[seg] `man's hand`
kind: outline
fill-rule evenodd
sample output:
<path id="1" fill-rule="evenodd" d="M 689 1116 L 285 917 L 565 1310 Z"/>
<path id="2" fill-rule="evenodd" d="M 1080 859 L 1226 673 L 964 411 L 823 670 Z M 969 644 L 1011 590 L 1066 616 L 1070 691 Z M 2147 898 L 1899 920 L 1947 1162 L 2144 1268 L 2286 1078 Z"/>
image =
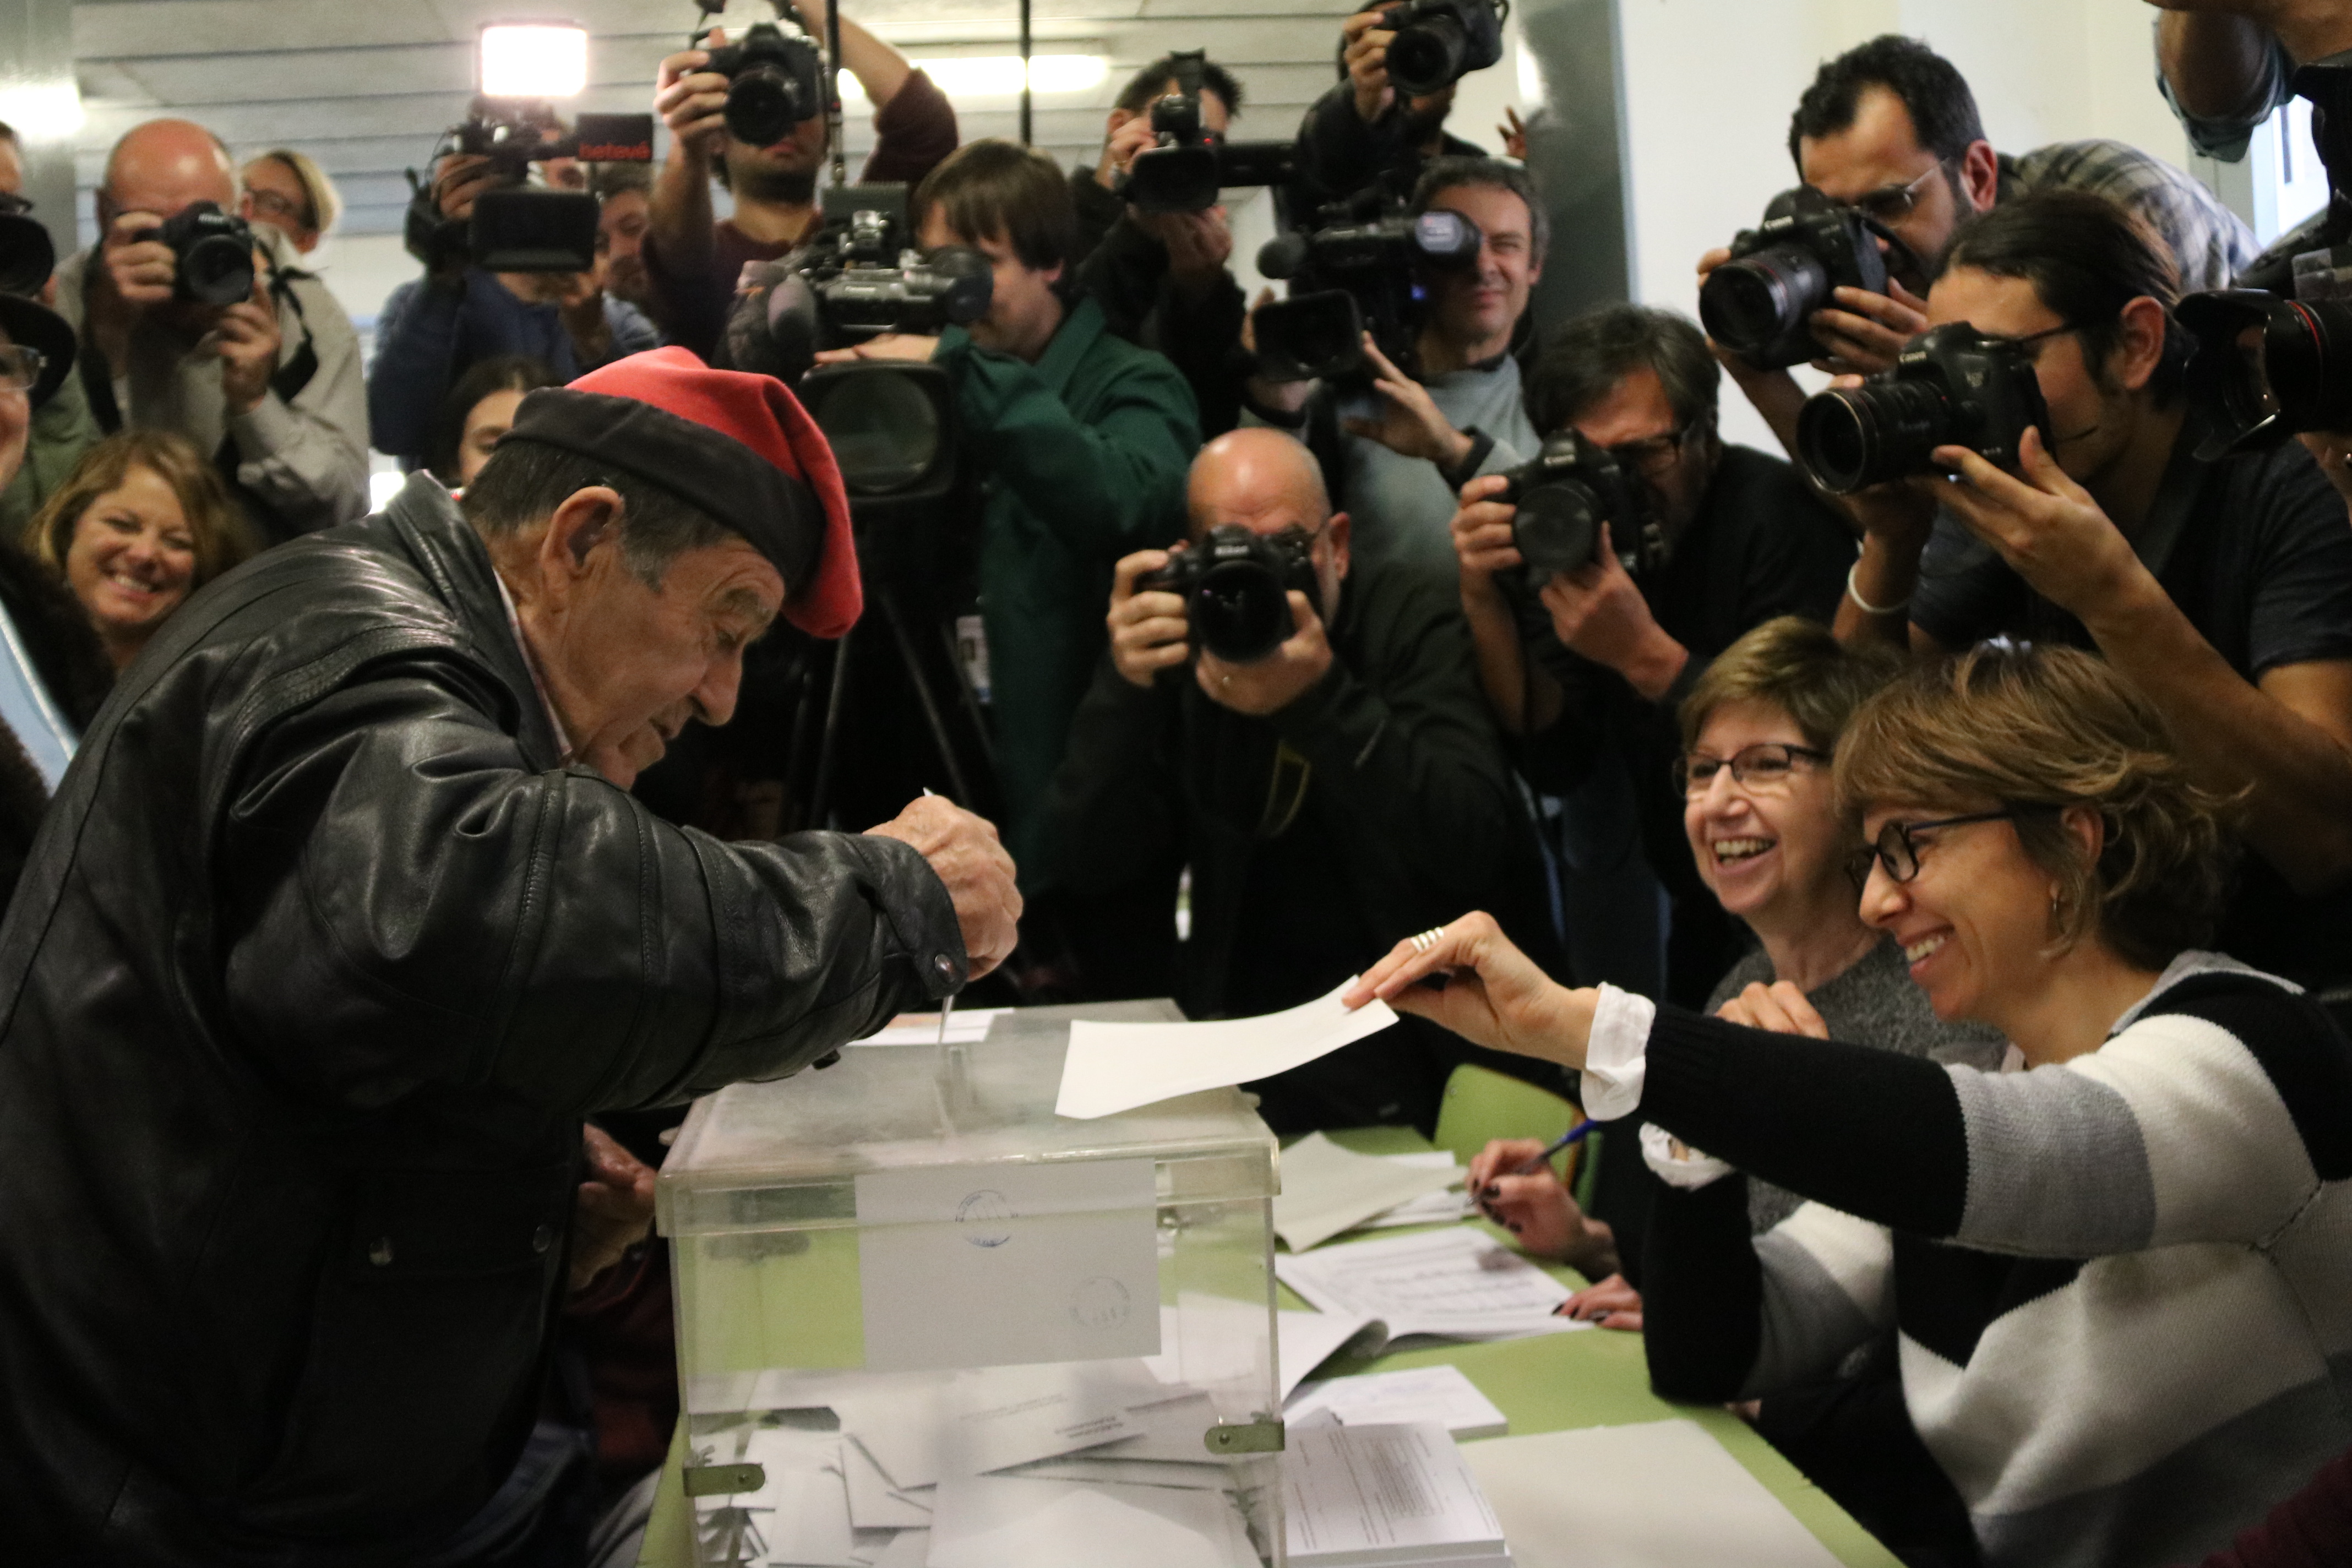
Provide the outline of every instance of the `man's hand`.
<path id="1" fill-rule="evenodd" d="M 1769 985 L 1753 981 L 1718 1008 L 1717 1017 L 1749 1027 L 1827 1040 L 1830 1037 L 1827 1026 L 1802 991 L 1790 982 L 1777 981 Z"/>
<path id="2" fill-rule="evenodd" d="M 1110 608 L 1107 617 L 1114 665 L 1122 678 L 1139 688 L 1149 689 L 1160 670 L 1181 665 L 1190 657 L 1186 601 L 1179 595 L 1162 590 L 1137 590 L 1139 577 L 1164 567 L 1171 558 L 1171 551 L 1148 550 L 1129 554 L 1116 563 Z"/>
<path id="3" fill-rule="evenodd" d="M 1398 1011 L 1426 1018 L 1475 1044 L 1582 1068 L 1599 993 L 1592 990 L 1572 991 L 1558 984 L 1510 942 L 1489 914 L 1475 910 L 1433 931 L 1403 941 L 1363 975 L 1341 1000 L 1347 1008 L 1359 1008 L 1378 995 Z"/>
<path id="4" fill-rule="evenodd" d="M 1369 331 L 1362 338 L 1363 352 L 1378 372 L 1372 386 L 1387 401 L 1378 418 L 1348 417 L 1341 422 L 1349 434 L 1374 440 L 1402 456 L 1433 461 L 1443 470 L 1451 469 L 1467 458 L 1474 445 L 1472 438 L 1456 430 L 1435 405 L 1425 386 L 1403 374 L 1381 352 Z"/>
<path id="5" fill-rule="evenodd" d="M 1117 191 L 1120 177 L 1130 172 L 1132 161 L 1136 153 L 1155 145 L 1156 136 L 1148 110 L 1126 121 L 1108 140 L 1105 156 L 1097 168 L 1097 180 L 1105 189 Z"/>
<path id="6" fill-rule="evenodd" d="M 570 1259 L 569 1288 L 578 1293 L 649 1234 L 655 1214 L 656 1172 L 598 1127 L 583 1125 L 584 1172 L 575 1200 Z"/>
<path id="7" fill-rule="evenodd" d="M 1540 591 L 1540 599 L 1551 616 L 1555 634 L 1564 647 L 1618 672 L 1645 699 L 1654 701 L 1664 697 L 1689 658 L 1688 650 L 1659 626 L 1639 588 L 1613 551 L 1608 524 L 1601 525 L 1599 559 L 1567 573 L 1556 573 Z"/>
<path id="8" fill-rule="evenodd" d="M 249 413 L 268 396 L 282 348 L 282 339 L 273 305 L 257 269 L 251 298 L 224 308 L 204 342 L 221 360 L 221 384 L 226 410 L 233 416 Z"/>
<path id="9" fill-rule="evenodd" d="M 103 246 L 104 277 L 108 289 L 121 304 L 137 312 L 172 302 L 178 262 L 175 252 L 160 239 L 144 237 L 159 227 L 163 220 L 152 214 L 131 210 L 119 216 L 110 226 Z"/>
<path id="10" fill-rule="evenodd" d="M 432 186 L 437 209 L 445 219 L 462 222 L 469 217 L 478 196 L 499 186 L 501 182 L 491 161 L 487 155 L 454 153 L 436 162 Z"/>
<path id="11" fill-rule="evenodd" d="M 1382 10 L 1370 10 L 1349 16 L 1343 23 L 1343 65 L 1350 83 L 1357 114 L 1367 124 L 1377 121 L 1395 100 L 1386 68 L 1386 52 L 1396 34 L 1381 26 L 1386 13 Z"/>
<path id="12" fill-rule="evenodd" d="M 885 333 L 847 348 L 822 351 L 815 355 L 816 362 L 822 363 L 852 363 L 862 360 L 927 362 L 933 357 L 940 341 L 937 337 L 898 333 Z"/>
<path id="13" fill-rule="evenodd" d="M 1527 129 L 1514 107 L 1507 106 L 1505 110 L 1506 121 L 1496 127 L 1497 135 L 1502 143 L 1506 155 L 1524 163 L 1527 157 Z"/>
<path id="14" fill-rule="evenodd" d="M 694 48 L 670 55 L 658 63 L 653 110 L 670 130 L 676 153 L 697 163 L 708 164 L 716 157 L 726 135 L 723 115 L 730 79 L 705 68 L 711 56 L 707 48 Z M 707 42 L 711 49 L 727 43 L 723 29 L 713 29 Z"/>
<path id="15" fill-rule="evenodd" d="M 1234 247 L 1226 209 L 1219 204 L 1198 213 L 1136 214 L 1137 225 L 1161 243 L 1169 257 L 1169 278 L 1185 296 L 1198 300 L 1223 277 Z"/>
<path id="16" fill-rule="evenodd" d="M 2352 504 L 2352 432 L 2341 431 L 2303 432 L 2297 437 L 2313 455 L 2322 471 L 2340 495 Z"/>
<path id="17" fill-rule="evenodd" d="M 1942 500 L 1973 534 L 1994 548 L 2014 571 L 2047 600 L 2087 622 L 2104 606 L 2115 604 L 2137 577 L 2154 584 L 2125 537 L 2085 489 L 2064 473 L 2044 447 L 2039 429 L 2029 429 L 2019 447 L 2022 479 L 2009 474 L 1969 448 L 1951 445 L 1934 449 L 1930 460 L 1955 471 L 1958 481 L 1941 487 Z"/>
<path id="18" fill-rule="evenodd" d="M 1294 621 L 1294 635 L 1265 658 L 1249 664 L 1231 664 L 1203 649 L 1195 665 L 1195 678 L 1202 690 L 1218 705 L 1244 715 L 1264 717 L 1278 711 L 1310 689 L 1329 670 L 1334 658 L 1321 622 L 1303 593 L 1293 589 L 1287 595 Z"/>
<path id="19" fill-rule="evenodd" d="M 1891 369 L 1904 346 L 1928 327 L 1925 303 L 1890 277 L 1886 295 L 1843 286 L 1833 290 L 1834 306 L 1815 311 L 1808 321 L 1817 341 L 1827 353 L 1814 366 L 1831 373 L 1869 374 Z"/>
<path id="20" fill-rule="evenodd" d="M 957 914 L 969 960 L 968 978 L 976 979 L 994 969 L 1013 950 L 1023 900 L 1014 884 L 1015 867 L 992 824 L 938 795 L 924 795 L 913 801 L 896 819 L 866 831 L 872 836 L 891 837 L 909 845 L 924 857 L 949 893 Z"/>
<path id="21" fill-rule="evenodd" d="M 1505 489 L 1509 482 L 1507 476 L 1496 474 L 1473 478 L 1463 486 L 1459 495 L 1460 506 L 1448 526 L 1459 563 L 1462 595 L 1465 603 L 1500 597 L 1494 574 L 1525 565 L 1516 546 L 1514 525 L 1516 508 L 1509 502 L 1490 499 Z"/>

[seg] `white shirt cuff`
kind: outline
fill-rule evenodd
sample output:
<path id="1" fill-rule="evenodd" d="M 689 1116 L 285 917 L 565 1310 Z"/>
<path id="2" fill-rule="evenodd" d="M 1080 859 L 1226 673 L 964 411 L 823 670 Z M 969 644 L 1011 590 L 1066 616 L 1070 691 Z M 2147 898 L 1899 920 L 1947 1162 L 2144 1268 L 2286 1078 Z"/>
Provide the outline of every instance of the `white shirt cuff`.
<path id="1" fill-rule="evenodd" d="M 1603 983 L 1599 988 L 1599 999 L 1589 1037 L 1586 1063 L 1581 1075 L 1582 1103 L 1587 1115 L 1596 1121 L 1611 1121 L 1631 1114 L 1640 1104 L 1646 1069 L 1646 1043 L 1656 1013 L 1654 1002 Z"/>
<path id="2" fill-rule="evenodd" d="M 1668 1185 L 1685 1191 L 1695 1191 L 1733 1173 L 1733 1168 L 1727 1163 L 1677 1142 L 1655 1124 L 1644 1123 L 1639 1134 L 1646 1164 Z"/>

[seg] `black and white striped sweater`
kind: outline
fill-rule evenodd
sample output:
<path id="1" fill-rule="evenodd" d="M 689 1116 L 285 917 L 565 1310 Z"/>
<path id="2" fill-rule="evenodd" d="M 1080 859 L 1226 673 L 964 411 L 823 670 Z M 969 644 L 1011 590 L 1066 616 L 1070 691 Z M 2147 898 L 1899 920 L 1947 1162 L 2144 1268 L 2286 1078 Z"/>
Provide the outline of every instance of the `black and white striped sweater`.
<path id="1" fill-rule="evenodd" d="M 2259 1518 L 2352 1439 L 2352 1047 L 2320 1009 L 2285 984 L 2212 954 L 2184 954 L 2097 1051 L 2061 1065 L 2002 1074 L 1757 1031 L 1660 1008 L 1649 1030 L 1640 1116 L 1740 1168 L 1815 1200 L 1751 1243 L 1742 1178 L 1684 1193 L 1662 1187 L 1653 1218 L 1644 1286 L 1647 1351 L 1654 1384 L 1668 1397 L 1714 1400 L 1753 1395 L 1823 1374 L 1880 1327 L 1898 1326 L 1905 1395 L 1918 1432 L 1968 1504 L 1989 1564 L 2131 1568 L 2194 1560 Z"/>

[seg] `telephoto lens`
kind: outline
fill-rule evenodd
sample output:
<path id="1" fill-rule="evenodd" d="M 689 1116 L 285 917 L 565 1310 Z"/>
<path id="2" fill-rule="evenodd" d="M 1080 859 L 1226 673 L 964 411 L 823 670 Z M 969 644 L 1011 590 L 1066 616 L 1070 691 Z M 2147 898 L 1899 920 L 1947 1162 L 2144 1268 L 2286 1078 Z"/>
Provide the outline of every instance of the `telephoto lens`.
<path id="1" fill-rule="evenodd" d="M 1929 456 L 1938 446 L 1966 446 L 2000 467 L 2014 469 L 2025 430 L 2040 428 L 2046 447 L 2051 437 L 2047 413 L 2031 356 L 2015 340 L 1984 334 L 1967 322 L 1952 322 L 1932 329 L 1906 345 L 1893 369 L 1859 387 L 1829 390 L 1809 398 L 1799 414 L 1797 438 L 1801 461 L 1819 485 L 1842 495 L 1899 478 L 1938 472 Z"/>
<path id="2" fill-rule="evenodd" d="M 2248 289 L 2192 294 L 2181 300 L 2177 317 L 2197 340 L 2185 376 L 2189 403 L 2206 433 L 2197 455 L 2210 460 L 2233 449 L 2259 449 L 2305 431 L 2352 429 L 2352 304 L 2330 300 L 2306 302 Z"/>
<path id="3" fill-rule="evenodd" d="M 1709 337 L 1758 368 L 1777 368 L 1809 362 L 1824 353 L 1811 332 L 1810 317 L 1833 303 L 1833 289 L 1847 286 L 1883 295 L 1887 288 L 1886 267 L 1875 237 L 1858 214 L 1806 186 L 1781 193 L 1769 205 L 1763 224 L 1735 236 L 1730 258 L 1711 272 L 1700 289 L 1699 314 Z"/>

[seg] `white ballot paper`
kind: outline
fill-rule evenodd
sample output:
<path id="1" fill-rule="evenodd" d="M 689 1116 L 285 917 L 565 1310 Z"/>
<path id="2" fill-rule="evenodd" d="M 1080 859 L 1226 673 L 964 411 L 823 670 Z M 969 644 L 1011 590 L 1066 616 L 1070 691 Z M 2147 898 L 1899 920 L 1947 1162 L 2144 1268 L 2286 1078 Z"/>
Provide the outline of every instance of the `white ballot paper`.
<path id="1" fill-rule="evenodd" d="M 1294 1252 L 1301 1252 L 1412 1199 L 1444 1192 L 1463 1178 L 1448 1154 L 1443 1165 L 1417 1162 L 1412 1164 L 1349 1151 L 1317 1131 L 1283 1150 L 1280 1156 L 1280 1193 L 1273 1201 L 1275 1230 Z"/>
<path id="2" fill-rule="evenodd" d="M 849 1043 L 856 1046 L 910 1046 L 977 1043 L 986 1038 L 996 1018 L 1013 1009 L 1000 1007 L 957 1010 L 950 1016 L 943 1036 L 939 1013 L 912 1013 L 897 1015 L 888 1026 L 872 1036 Z"/>
<path id="3" fill-rule="evenodd" d="M 1094 1119 L 1181 1095 L 1255 1080 L 1302 1065 L 1395 1023 L 1396 1014 L 1377 999 L 1352 1014 L 1339 1000 L 1356 983 L 1353 976 L 1325 997 L 1282 1012 L 1252 1018 L 1193 1023 L 1101 1023 L 1083 1021 L 1073 1023 L 1055 1110 L 1063 1118 Z"/>
<path id="4" fill-rule="evenodd" d="M 1123 1405 L 1127 1400 L 1160 1392 L 1139 1375 L 1132 1383 L 1120 1380 L 1108 1368 L 1086 1365 L 1003 1366 L 957 1376 L 948 1395 L 950 1416 L 941 1455 L 941 1479 L 993 1470 L 1063 1455 L 1148 1432 L 1148 1425 L 1130 1418 Z M 1196 1435 L 1195 1447 L 1206 1457 Z"/>
<path id="5" fill-rule="evenodd" d="M 1435 1421 L 1458 1440 L 1499 1436 L 1509 1429 L 1506 1416 L 1458 1368 L 1451 1364 L 1334 1378 L 1306 1384 L 1285 1405 L 1285 1424 L 1299 1424 L 1319 1412 L 1328 1411 L 1341 1425 L 1352 1426 Z"/>
<path id="6" fill-rule="evenodd" d="M 1039 1165 L 918 1166 L 861 1173 L 855 1178 L 866 1366 L 874 1373 L 1149 1356 L 1160 1351 L 1154 1163 L 1146 1159 Z"/>
<path id="7" fill-rule="evenodd" d="M 1277 1255 L 1275 1267 L 1281 1280 L 1322 1311 L 1377 1318 L 1393 1339 L 1419 1335 L 1479 1341 L 1589 1329 L 1592 1324 L 1552 1315 L 1570 1289 L 1532 1263 L 1475 1230 L 1458 1228 L 1331 1247 L 1305 1255 Z"/>
<path id="8" fill-rule="evenodd" d="M 840 1444 L 852 1524 L 858 1531 L 929 1526 L 930 1508 L 902 1491 L 862 1444 L 851 1438 Z"/>
<path id="9" fill-rule="evenodd" d="M 1376 1568 L 1443 1563 L 1470 1565 L 1507 1564 L 1503 1527 L 1450 1436 L 1434 1422 L 1402 1425 L 1313 1427 L 1293 1431 L 1283 1457 L 1286 1539 L 1292 1568 Z"/>
<path id="10" fill-rule="evenodd" d="M 928 1568 L 1238 1568 L 1257 1561 L 1238 1512 L 1224 1492 L 1181 1489 L 979 1476 L 951 1479 L 941 1485 L 931 1528 Z"/>
<path id="11" fill-rule="evenodd" d="M 750 1433 L 742 1457 L 763 1467 L 764 1483 L 757 1492 L 738 1497 L 738 1504 L 749 1511 L 765 1546 L 768 1563 L 826 1568 L 857 1568 L 863 1559 L 855 1554 L 851 1518 L 843 1468 L 842 1440 L 835 1433 L 765 1426 Z"/>
<path id="12" fill-rule="evenodd" d="M 1699 1426 L 1680 1419 L 1507 1438 L 1469 1445 L 1461 1451 L 1507 1531 L 1518 1568 L 1832 1568 L 1838 1561 L 1765 1487 Z"/>

